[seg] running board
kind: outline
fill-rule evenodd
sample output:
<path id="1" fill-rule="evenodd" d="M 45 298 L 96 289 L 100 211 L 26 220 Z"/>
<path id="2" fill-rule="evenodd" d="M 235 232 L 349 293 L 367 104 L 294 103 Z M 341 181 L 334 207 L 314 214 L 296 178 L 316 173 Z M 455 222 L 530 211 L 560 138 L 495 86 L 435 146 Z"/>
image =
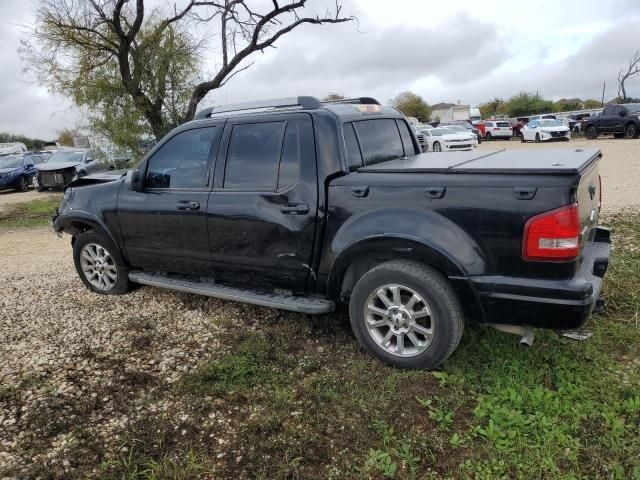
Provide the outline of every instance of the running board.
<path id="1" fill-rule="evenodd" d="M 206 281 L 198 281 L 139 271 L 133 271 L 129 273 L 130 281 L 141 284 L 223 299 L 308 314 L 321 314 L 331 312 L 336 308 L 333 301 L 315 298 L 272 293 L 266 293 L 258 291 L 225 286 Z"/>

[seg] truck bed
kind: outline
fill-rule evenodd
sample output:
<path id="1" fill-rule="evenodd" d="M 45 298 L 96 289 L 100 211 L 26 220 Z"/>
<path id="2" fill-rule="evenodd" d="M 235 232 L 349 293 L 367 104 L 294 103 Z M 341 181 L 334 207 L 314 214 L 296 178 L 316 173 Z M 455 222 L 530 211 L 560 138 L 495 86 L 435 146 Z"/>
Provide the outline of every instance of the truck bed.
<path id="1" fill-rule="evenodd" d="M 420 154 L 404 159 L 397 159 L 360 168 L 358 172 L 381 173 L 449 173 L 453 174 L 470 173 L 524 174 L 573 175 L 582 173 L 603 155 L 596 149 L 563 149 L 527 151 L 502 149 L 493 151 L 447 152 L 432 152 Z"/>

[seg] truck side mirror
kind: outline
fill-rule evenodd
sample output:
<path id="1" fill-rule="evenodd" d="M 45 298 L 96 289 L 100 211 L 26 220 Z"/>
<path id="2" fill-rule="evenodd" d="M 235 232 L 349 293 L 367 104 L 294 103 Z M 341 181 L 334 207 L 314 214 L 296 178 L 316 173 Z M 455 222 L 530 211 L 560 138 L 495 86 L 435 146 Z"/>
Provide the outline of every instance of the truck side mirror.
<path id="1" fill-rule="evenodd" d="M 128 189 L 134 191 L 141 191 L 143 187 L 142 182 L 141 174 L 139 170 L 131 170 L 126 173 L 125 183 Z"/>
<path id="2" fill-rule="evenodd" d="M 619 114 L 621 117 L 625 117 L 627 114 L 626 110 L 621 110 Z"/>

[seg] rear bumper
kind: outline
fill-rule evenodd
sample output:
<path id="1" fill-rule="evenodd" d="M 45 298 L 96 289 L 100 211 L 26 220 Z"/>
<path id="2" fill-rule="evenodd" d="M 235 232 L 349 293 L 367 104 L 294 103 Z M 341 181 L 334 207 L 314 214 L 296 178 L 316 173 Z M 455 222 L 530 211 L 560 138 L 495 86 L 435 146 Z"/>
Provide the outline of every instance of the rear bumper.
<path id="1" fill-rule="evenodd" d="M 610 252 L 610 243 L 609 230 L 598 227 L 594 240 L 584 247 L 581 266 L 575 277 L 568 280 L 545 280 L 496 276 L 474 277 L 470 278 L 484 311 L 484 320 L 489 323 L 527 325 L 538 328 L 573 329 L 582 326 L 590 316 L 600 296 L 604 275 L 608 267 Z"/>

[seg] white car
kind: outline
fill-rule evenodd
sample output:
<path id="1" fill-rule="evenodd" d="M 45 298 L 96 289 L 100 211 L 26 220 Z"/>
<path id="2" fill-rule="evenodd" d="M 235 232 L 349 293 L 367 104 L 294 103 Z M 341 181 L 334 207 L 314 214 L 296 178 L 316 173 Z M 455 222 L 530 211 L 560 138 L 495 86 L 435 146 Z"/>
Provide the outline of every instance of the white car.
<path id="1" fill-rule="evenodd" d="M 21 153 L 28 151 L 26 147 L 23 143 L 17 142 L 13 142 L 11 143 L 0 143 L 0 155 L 5 155 Z"/>
<path id="2" fill-rule="evenodd" d="M 434 128 L 420 131 L 424 136 L 425 140 L 425 151 L 439 152 L 473 150 L 475 142 L 472 133 L 463 133 L 445 128 Z"/>
<path id="3" fill-rule="evenodd" d="M 445 129 L 451 130 L 457 133 L 464 133 L 471 134 L 474 140 L 473 147 L 477 147 L 479 143 L 477 134 L 473 133 L 473 131 L 461 125 L 453 124 L 447 124 L 446 126 L 442 126 L 442 128 L 447 128 Z"/>
<path id="4" fill-rule="evenodd" d="M 484 137 L 488 142 L 494 138 L 505 138 L 510 139 L 513 134 L 513 129 L 511 125 L 508 121 L 501 121 L 489 120 L 484 122 Z"/>
<path id="5" fill-rule="evenodd" d="M 520 130 L 521 142 L 532 141 L 538 142 L 543 141 L 561 140 L 568 141 L 571 136 L 570 128 L 558 120 L 546 119 L 531 121 Z"/>

